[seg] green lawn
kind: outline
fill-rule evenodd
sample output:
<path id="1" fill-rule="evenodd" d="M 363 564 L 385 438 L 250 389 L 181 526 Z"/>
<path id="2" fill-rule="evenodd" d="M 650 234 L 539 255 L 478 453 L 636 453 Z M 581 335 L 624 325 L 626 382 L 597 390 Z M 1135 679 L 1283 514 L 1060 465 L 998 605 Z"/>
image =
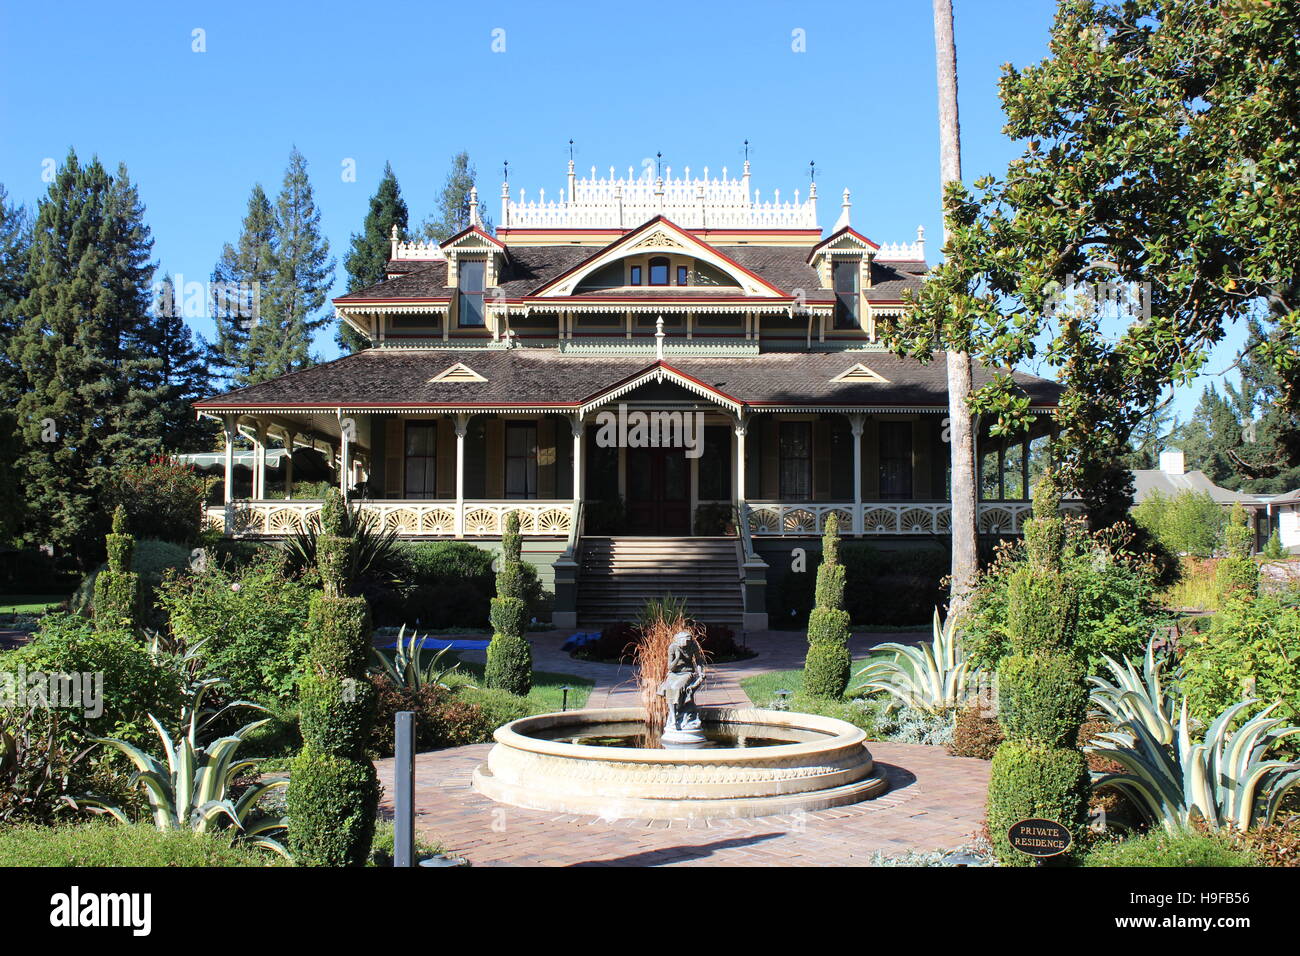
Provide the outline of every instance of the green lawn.
<path id="1" fill-rule="evenodd" d="M 775 699 L 777 690 L 787 690 L 796 696 L 801 694 L 803 689 L 803 669 L 764 673 L 744 679 L 739 683 L 753 704 L 760 707 L 766 707 Z M 857 676 L 871 658 L 853 662 L 849 684 L 851 690 L 857 682 Z"/>
<path id="2" fill-rule="evenodd" d="M 0 614 L 28 614 L 43 613 L 52 609 L 67 599 L 67 595 L 23 595 L 0 595 Z"/>
<path id="3" fill-rule="evenodd" d="M 594 683 L 592 679 L 576 675 L 543 671 L 534 671 L 532 689 L 527 698 L 547 710 L 560 711 L 564 697 L 561 687 L 570 686 L 567 701 L 568 710 L 584 707 Z M 463 674 L 474 684 L 482 686 L 484 674 L 484 664 L 459 660 L 459 665 L 448 679 L 448 683 L 455 683 L 455 674 Z M 430 665 L 438 651 L 425 649 L 421 654 L 421 666 L 426 667 Z M 439 669 L 447 667 L 458 660 L 458 655 L 452 650 L 440 662 Z"/>
<path id="4" fill-rule="evenodd" d="M 568 694 L 567 705 L 568 710 L 580 709 L 585 705 L 594 684 L 593 680 L 575 675 L 542 671 L 533 671 L 533 686 L 527 698 L 548 711 L 560 711 L 563 698 L 562 687 L 567 686 L 571 688 Z M 456 671 L 468 675 L 476 685 L 483 686 L 484 664 L 462 661 Z"/>

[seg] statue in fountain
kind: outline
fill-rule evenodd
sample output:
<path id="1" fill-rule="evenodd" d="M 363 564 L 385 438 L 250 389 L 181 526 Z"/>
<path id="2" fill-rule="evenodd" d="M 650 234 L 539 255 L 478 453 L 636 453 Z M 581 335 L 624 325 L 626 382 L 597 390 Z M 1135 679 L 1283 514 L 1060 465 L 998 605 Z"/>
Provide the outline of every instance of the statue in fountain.
<path id="1" fill-rule="evenodd" d="M 666 743 L 698 742 L 704 739 L 700 731 L 702 721 L 693 698 L 705 679 L 704 656 L 701 648 L 691 632 L 683 630 L 675 634 L 669 646 L 667 674 L 657 691 L 667 702 L 667 714 L 662 739 Z"/>

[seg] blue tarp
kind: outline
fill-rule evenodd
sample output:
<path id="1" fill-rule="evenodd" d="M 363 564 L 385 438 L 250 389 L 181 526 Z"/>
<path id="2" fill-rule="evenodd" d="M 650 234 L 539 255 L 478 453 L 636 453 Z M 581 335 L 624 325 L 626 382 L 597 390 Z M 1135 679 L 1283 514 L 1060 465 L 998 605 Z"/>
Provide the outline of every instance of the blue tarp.
<path id="1" fill-rule="evenodd" d="M 572 651 L 585 645 L 599 640 L 602 632 L 579 632 L 572 635 L 562 646 L 562 650 L 567 651 Z"/>
<path id="2" fill-rule="evenodd" d="M 473 638 L 452 638 L 444 639 L 433 637 L 423 638 L 422 649 L 435 651 L 450 647 L 456 650 L 481 650 L 486 649 L 489 643 L 489 639 Z M 384 649 L 396 649 L 398 643 L 395 639 L 391 642 L 381 645 Z"/>

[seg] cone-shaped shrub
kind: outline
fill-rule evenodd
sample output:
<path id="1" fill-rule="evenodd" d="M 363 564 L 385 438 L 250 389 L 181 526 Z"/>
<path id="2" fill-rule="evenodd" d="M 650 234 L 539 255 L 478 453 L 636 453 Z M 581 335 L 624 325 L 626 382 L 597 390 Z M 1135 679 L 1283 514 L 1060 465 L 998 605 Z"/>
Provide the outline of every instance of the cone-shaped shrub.
<path id="1" fill-rule="evenodd" d="M 108 559 L 107 568 L 97 575 L 94 586 L 93 607 L 96 628 L 103 630 L 136 629 L 141 616 L 141 593 L 138 574 L 130 570 L 135 546 L 134 537 L 128 533 L 126 509 L 120 505 L 113 511 L 112 532 L 106 536 Z"/>
<path id="2" fill-rule="evenodd" d="M 1085 834 L 1089 780 L 1087 762 L 1075 744 L 1087 707 L 1086 669 L 1072 647 L 1077 611 L 1077 596 L 1061 569 L 1065 525 L 1059 513 L 1060 495 L 1050 472 L 1041 478 L 1034 491 L 1034 517 L 1024 525 L 1025 547 L 1028 561 L 1009 583 L 1007 616 L 1011 653 L 999 664 L 999 721 L 1005 739 L 992 760 L 987 820 L 997 854 L 1003 865 L 1033 865 L 1034 859 L 1011 846 L 1006 835 L 1012 824 L 1027 818 L 1050 819 L 1070 829 L 1077 845 Z"/>
<path id="3" fill-rule="evenodd" d="M 808 645 L 804 673 L 804 691 L 811 696 L 827 699 L 841 699 L 846 689 L 850 674 L 850 657 L 848 647 L 850 631 L 850 615 L 844 608 L 845 569 L 838 560 L 838 520 L 834 513 L 827 520 L 824 533 L 821 562 L 818 569 L 816 587 L 816 605 L 810 613 L 808 627 Z"/>
<path id="4" fill-rule="evenodd" d="M 484 679 L 489 688 L 501 689 L 520 696 L 528 695 L 532 682 L 532 664 L 531 647 L 525 636 L 529 612 L 524 597 L 524 582 L 521 558 L 521 539 L 517 512 L 511 512 L 506 519 L 502 542 L 501 566 L 496 578 L 497 596 L 490 601 L 490 619 L 494 632 L 488 647 Z"/>
<path id="5" fill-rule="evenodd" d="M 304 747 L 291 766 L 287 803 L 291 851 L 299 866 L 363 866 L 371 848 L 380 789 L 375 771 L 365 752 L 375 714 L 374 689 L 365 674 L 372 630 L 369 608 L 364 598 L 346 595 L 346 572 L 355 542 L 344 534 L 346 505 L 337 489 L 330 489 L 321 512 L 322 531 L 317 544 L 317 562 L 324 590 L 312 599 L 308 623 L 312 641 L 306 672 L 300 680 L 300 718 Z"/>

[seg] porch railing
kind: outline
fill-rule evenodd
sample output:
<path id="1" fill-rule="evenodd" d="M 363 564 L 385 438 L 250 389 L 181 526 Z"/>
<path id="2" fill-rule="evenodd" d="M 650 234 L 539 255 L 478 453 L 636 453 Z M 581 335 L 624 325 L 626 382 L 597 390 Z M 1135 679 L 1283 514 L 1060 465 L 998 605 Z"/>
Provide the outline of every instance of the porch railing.
<path id="1" fill-rule="evenodd" d="M 851 534 L 857 523 L 855 519 L 858 506 L 853 503 L 792 503 L 769 501 L 751 501 L 746 504 L 747 528 L 753 536 L 784 536 L 818 534 L 824 531 L 827 518 L 833 513 L 839 516 L 841 534 Z M 861 527 L 864 535 L 945 535 L 951 532 L 951 505 L 947 502 L 863 502 Z M 993 534 L 1021 534 L 1023 521 L 1032 516 L 1032 505 L 1028 502 L 999 501 L 979 503 L 977 524 L 979 532 Z M 1077 502 L 1065 502 L 1062 510 L 1079 511 L 1082 506 Z"/>
<path id="2" fill-rule="evenodd" d="M 466 538 L 500 536 L 507 514 L 512 511 L 519 512 L 521 533 L 525 535 L 567 538 L 572 530 L 574 501 L 568 500 L 468 500 L 462 503 L 454 501 L 370 500 L 356 502 L 363 514 L 374 515 L 381 529 L 405 536 L 456 537 L 458 524 Z M 303 499 L 271 500 L 243 500 L 206 508 L 205 525 L 232 537 L 278 537 L 296 534 L 318 523 L 322 501 Z"/>

